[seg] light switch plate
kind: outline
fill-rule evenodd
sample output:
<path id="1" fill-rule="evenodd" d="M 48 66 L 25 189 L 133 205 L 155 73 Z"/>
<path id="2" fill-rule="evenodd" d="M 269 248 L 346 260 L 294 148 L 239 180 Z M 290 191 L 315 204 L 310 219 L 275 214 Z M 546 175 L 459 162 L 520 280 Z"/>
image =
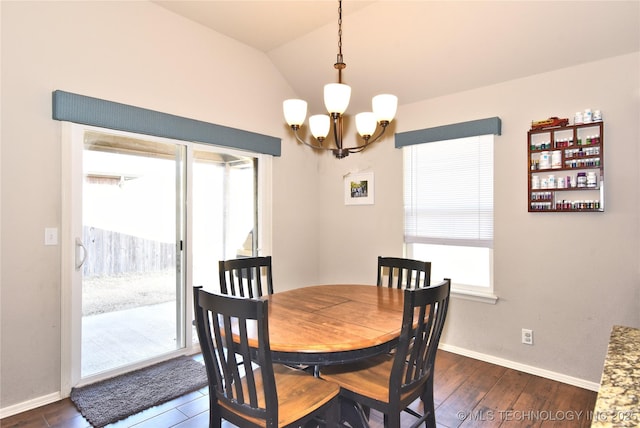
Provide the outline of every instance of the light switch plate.
<path id="1" fill-rule="evenodd" d="M 44 243 L 46 245 L 58 245 L 58 229 L 56 228 L 45 228 L 45 232 Z"/>

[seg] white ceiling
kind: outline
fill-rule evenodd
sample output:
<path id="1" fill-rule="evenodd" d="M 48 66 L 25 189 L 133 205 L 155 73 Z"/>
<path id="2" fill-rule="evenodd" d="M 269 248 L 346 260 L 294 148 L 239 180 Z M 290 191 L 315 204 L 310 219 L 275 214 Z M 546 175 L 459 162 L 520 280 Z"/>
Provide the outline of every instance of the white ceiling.
<path id="1" fill-rule="evenodd" d="M 471 89 L 640 50 L 640 0 L 620 1 L 519 1 L 387 0 L 369 1 L 343 0 L 343 55 L 347 66 L 342 79 L 353 87 L 350 113 L 370 109 L 370 97 L 385 92 L 397 94 L 401 104 Z M 322 85 L 337 80 L 337 73 L 333 68 L 337 52 L 337 1 L 329 0 L 250 1 L 156 0 L 157 4 L 263 52 L 268 56 L 299 96 L 310 102 L 310 112 L 322 112 Z"/>

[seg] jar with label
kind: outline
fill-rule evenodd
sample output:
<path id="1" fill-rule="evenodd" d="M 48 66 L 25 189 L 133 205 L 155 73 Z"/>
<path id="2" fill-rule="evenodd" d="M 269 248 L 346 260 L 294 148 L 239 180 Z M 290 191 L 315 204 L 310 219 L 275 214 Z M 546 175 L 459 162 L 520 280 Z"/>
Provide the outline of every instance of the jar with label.
<path id="1" fill-rule="evenodd" d="M 540 185 L 541 185 L 539 176 L 534 175 L 534 176 L 531 177 L 531 185 L 532 189 L 540 189 Z"/>
<path id="2" fill-rule="evenodd" d="M 559 177 L 557 180 L 557 188 L 561 189 L 566 187 L 566 182 L 565 177 Z"/>
<path id="3" fill-rule="evenodd" d="M 587 186 L 587 177 L 585 172 L 579 172 L 577 175 L 577 187 L 579 188 L 583 188 Z"/>
<path id="4" fill-rule="evenodd" d="M 593 120 L 596 121 L 602 121 L 602 114 L 600 110 L 595 110 L 593 114 Z"/>
<path id="5" fill-rule="evenodd" d="M 586 178 L 586 186 L 590 188 L 596 188 L 597 186 L 597 180 L 596 173 L 594 172 L 588 172 Z"/>
<path id="6" fill-rule="evenodd" d="M 551 168 L 556 169 L 561 168 L 562 166 L 562 151 L 560 150 L 555 150 L 552 152 L 551 159 Z"/>
<path id="7" fill-rule="evenodd" d="M 542 178 L 540 184 L 541 184 L 540 187 L 542 189 L 548 189 L 549 187 L 548 178 Z"/>
<path id="8" fill-rule="evenodd" d="M 542 169 L 549 169 L 551 166 L 551 156 L 549 152 L 548 151 L 544 151 L 540 153 L 539 162 L 539 168 Z"/>

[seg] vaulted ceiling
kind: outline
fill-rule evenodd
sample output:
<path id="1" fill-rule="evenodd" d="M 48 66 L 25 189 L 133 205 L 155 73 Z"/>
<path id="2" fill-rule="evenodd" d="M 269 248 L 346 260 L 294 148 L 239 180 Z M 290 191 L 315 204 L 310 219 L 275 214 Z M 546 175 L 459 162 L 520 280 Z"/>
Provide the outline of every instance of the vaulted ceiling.
<path id="1" fill-rule="evenodd" d="M 387 0 L 369 1 L 343 0 L 343 55 L 347 66 L 342 79 L 352 86 L 352 102 L 348 112 L 369 111 L 371 96 L 384 92 L 397 94 L 402 104 L 493 84 L 640 50 L 640 1 L 544 1 L 513 1 Z M 222 1 L 156 0 L 156 4 L 265 53 L 300 97 L 310 101 L 310 112 L 324 112 L 322 104 L 322 86 L 337 80 L 337 74 L 332 65 L 336 62 L 338 2 L 333 0 L 265 1 Z"/>

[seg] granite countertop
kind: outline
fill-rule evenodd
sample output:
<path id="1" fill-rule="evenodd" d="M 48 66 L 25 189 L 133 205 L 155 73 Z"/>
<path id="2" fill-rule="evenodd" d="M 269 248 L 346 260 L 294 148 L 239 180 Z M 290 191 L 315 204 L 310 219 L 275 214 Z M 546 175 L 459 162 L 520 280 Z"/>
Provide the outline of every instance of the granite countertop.
<path id="1" fill-rule="evenodd" d="M 613 326 L 599 390 L 595 407 L 591 426 L 599 428 L 628 427 L 640 427 L 640 329 L 621 326 Z"/>

